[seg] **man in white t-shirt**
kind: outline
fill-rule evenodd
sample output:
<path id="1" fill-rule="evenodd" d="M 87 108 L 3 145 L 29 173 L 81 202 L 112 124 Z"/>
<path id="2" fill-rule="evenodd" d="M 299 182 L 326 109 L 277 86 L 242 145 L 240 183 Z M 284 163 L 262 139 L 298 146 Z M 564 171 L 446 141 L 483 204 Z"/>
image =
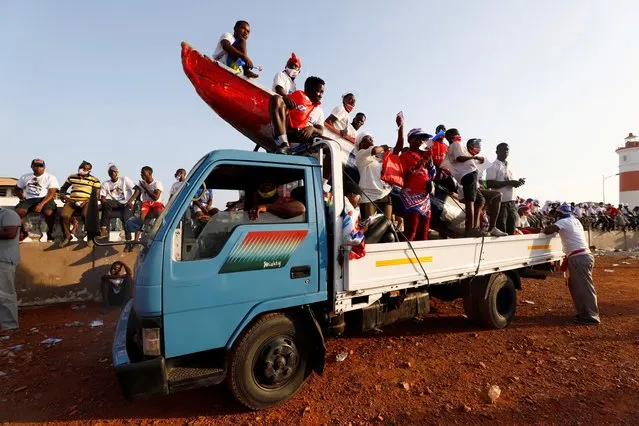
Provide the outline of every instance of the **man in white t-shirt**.
<path id="1" fill-rule="evenodd" d="M 347 138 L 357 139 L 358 131 L 362 128 L 366 121 L 366 115 L 362 112 L 358 112 L 354 117 L 352 121 L 348 126 L 347 131 Z"/>
<path id="2" fill-rule="evenodd" d="M 295 80 L 298 75 L 301 68 L 301 60 L 293 52 L 291 56 L 288 60 L 284 70 L 277 73 L 273 80 L 272 90 L 281 96 L 285 96 L 297 91 L 296 87 Z"/>
<path id="3" fill-rule="evenodd" d="M 507 143 L 499 143 L 496 149 L 497 158 L 493 163 L 486 171 L 486 183 L 489 188 L 499 191 L 502 195 L 501 206 L 497 223 L 497 227 L 510 235 L 514 234 L 518 215 L 516 207 L 516 196 L 515 189 L 526 183 L 524 178 L 514 179 L 507 160 L 509 153 L 509 147 Z"/>
<path id="4" fill-rule="evenodd" d="M 172 184 L 172 185 L 169 191 L 169 199 L 171 199 L 179 190 L 184 184 L 184 183 L 186 176 L 186 170 L 182 168 L 180 168 L 175 171 L 174 177 L 176 178 L 176 182 Z"/>
<path id="5" fill-rule="evenodd" d="M 254 66 L 247 53 L 247 48 L 246 43 L 250 33 L 250 24 L 246 21 L 240 20 L 235 23 L 233 34 L 226 32 L 220 38 L 216 46 L 212 59 L 239 71 L 239 66 L 236 61 L 240 59 L 246 64 L 243 65 L 244 75 L 250 78 L 255 78 L 259 75 L 251 71 Z"/>
<path id="6" fill-rule="evenodd" d="M 562 269 L 568 273 L 568 285 L 577 314 L 573 319 L 574 322 L 587 325 L 600 323 L 596 291 L 593 283 L 592 272 L 594 265 L 594 258 L 589 249 L 582 224 L 573 216 L 569 205 L 563 204 L 557 210 L 558 221 L 544 229 L 543 233 L 548 234 L 559 233 L 562 243 L 563 251 L 566 256 L 567 268 L 566 263 L 562 263 Z"/>
<path id="7" fill-rule="evenodd" d="M 144 221 L 149 213 L 156 217 L 160 215 L 164 209 L 164 205 L 161 200 L 164 189 L 161 182 L 153 178 L 153 169 L 148 166 L 144 166 L 141 170 L 141 178 L 142 178 L 134 188 L 134 193 L 128 203 L 131 208 L 133 205 L 134 201 L 140 198 L 142 202 L 140 218 Z"/>
<path id="8" fill-rule="evenodd" d="M 45 162 L 41 159 L 34 159 L 31 163 L 32 172 L 24 175 L 20 177 L 16 185 L 15 194 L 21 201 L 15 206 L 15 211 L 23 221 L 25 216 L 29 213 L 41 213 L 44 217 L 46 223 L 48 227 L 47 235 L 48 241 L 53 241 L 52 234 L 54 223 L 55 213 L 57 209 L 55 202 L 56 195 L 59 188 L 59 183 L 56 177 L 45 171 Z"/>
<path id="9" fill-rule="evenodd" d="M 471 153 L 467 147 L 474 146 L 478 151 L 480 148 L 481 139 L 471 139 L 464 145 L 458 129 L 447 129 L 446 136 L 451 142 L 446 155 L 446 161 L 454 178 L 460 183 L 463 189 L 463 196 L 466 217 L 465 224 L 465 237 L 479 237 L 490 235 L 480 229 L 480 213 L 485 201 L 479 188 L 478 177 L 478 164 L 484 163 L 484 157 L 476 155 L 479 151 Z"/>
<path id="10" fill-rule="evenodd" d="M 343 137 L 348 137 L 348 126 L 350 121 L 349 114 L 354 109 L 356 102 L 355 96 L 351 93 L 345 94 L 342 99 L 342 104 L 334 108 L 331 113 L 324 122 L 325 127 L 335 133 Z"/>
<path id="11" fill-rule="evenodd" d="M 108 234 L 110 223 L 113 212 L 115 212 L 121 216 L 123 226 L 132 216 L 132 210 L 129 206 L 129 202 L 133 195 L 135 185 L 132 180 L 125 176 L 120 176 L 118 168 L 115 164 L 111 164 L 108 169 L 108 174 L 110 178 L 102 183 L 100 193 L 102 217 L 101 218 L 101 226 L 100 233 L 101 237 L 106 237 Z M 125 233 L 127 242 L 130 238 L 130 233 Z"/>

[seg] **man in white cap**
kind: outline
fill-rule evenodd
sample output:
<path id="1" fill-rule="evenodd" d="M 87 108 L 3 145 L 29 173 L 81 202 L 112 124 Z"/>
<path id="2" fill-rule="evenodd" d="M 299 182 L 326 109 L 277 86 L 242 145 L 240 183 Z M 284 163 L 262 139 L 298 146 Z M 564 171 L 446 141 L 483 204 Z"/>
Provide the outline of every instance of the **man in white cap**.
<path id="1" fill-rule="evenodd" d="M 577 218 L 573 216 L 570 206 L 563 203 L 556 211 L 558 218 L 554 224 L 547 226 L 542 232 L 546 234 L 559 233 L 562 243 L 563 250 L 566 257 L 561 267 L 567 275 L 568 285 L 577 314 L 573 319 L 576 324 L 595 325 L 600 323 L 596 291 L 593 281 L 592 272 L 594 265 L 594 259 L 588 247 L 583 227 Z"/>

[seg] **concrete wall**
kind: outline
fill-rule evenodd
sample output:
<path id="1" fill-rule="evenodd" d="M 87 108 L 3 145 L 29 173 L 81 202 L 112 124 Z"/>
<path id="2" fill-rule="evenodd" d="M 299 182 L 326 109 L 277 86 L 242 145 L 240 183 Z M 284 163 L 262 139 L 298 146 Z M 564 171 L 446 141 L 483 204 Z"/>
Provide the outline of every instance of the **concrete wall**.
<path id="1" fill-rule="evenodd" d="M 68 302 L 84 301 L 98 298 L 100 294 L 100 282 L 101 276 L 107 273 L 112 263 L 119 260 L 134 268 L 137 252 L 131 253 L 123 253 L 124 246 L 106 247 L 97 247 L 93 250 L 76 244 L 60 249 L 53 243 L 32 242 L 20 244 L 21 262 L 17 268 L 16 281 L 16 289 L 20 305 L 24 306 Z"/>
<path id="2" fill-rule="evenodd" d="M 611 249 L 628 250 L 639 249 L 639 232 L 635 232 L 631 231 L 627 232 L 619 231 L 606 232 L 596 231 L 588 231 L 587 236 L 589 240 L 589 245 L 601 249 Z"/>

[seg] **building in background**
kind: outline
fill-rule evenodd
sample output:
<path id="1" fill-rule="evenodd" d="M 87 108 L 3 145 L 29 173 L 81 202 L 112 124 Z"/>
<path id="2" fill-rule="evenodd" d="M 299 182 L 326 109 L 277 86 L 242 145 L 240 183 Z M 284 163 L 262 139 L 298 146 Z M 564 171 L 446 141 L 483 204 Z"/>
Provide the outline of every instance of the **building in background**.
<path id="1" fill-rule="evenodd" d="M 632 208 L 639 205 L 639 138 L 631 133 L 625 139 L 625 146 L 617 148 L 616 152 L 619 156 L 619 203 L 627 204 Z"/>
<path id="2" fill-rule="evenodd" d="M 0 207 L 13 207 L 18 204 L 19 199 L 13 195 L 13 191 L 15 187 L 17 182 L 17 178 L 5 177 L 0 177 Z"/>

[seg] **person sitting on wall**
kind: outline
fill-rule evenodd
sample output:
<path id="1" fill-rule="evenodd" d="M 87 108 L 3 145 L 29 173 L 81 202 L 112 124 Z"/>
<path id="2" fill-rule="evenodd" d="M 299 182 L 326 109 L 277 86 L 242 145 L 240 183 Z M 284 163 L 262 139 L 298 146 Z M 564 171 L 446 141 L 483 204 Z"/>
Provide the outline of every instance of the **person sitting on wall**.
<path id="1" fill-rule="evenodd" d="M 92 196 L 98 197 L 101 186 L 99 179 L 91 175 L 92 168 L 92 164 L 86 161 L 82 161 L 78 168 L 78 172 L 70 175 L 60 189 L 60 197 L 65 203 L 60 215 L 60 220 L 64 234 L 64 238 L 59 247 L 61 248 L 67 246 L 71 240 L 71 220 L 73 215 L 76 211 L 80 211 L 85 221 L 85 225 L 88 225 L 90 201 Z M 88 237 L 87 245 L 92 248 L 93 244 L 91 237 Z M 70 189 L 70 194 L 66 194 L 68 189 Z"/>
<path id="2" fill-rule="evenodd" d="M 116 261 L 111 266 L 108 274 L 103 275 L 101 281 L 101 286 L 102 302 L 101 313 L 106 314 L 111 307 L 122 307 L 132 297 L 131 293 L 132 285 L 132 272 L 129 266 L 120 261 Z"/>

